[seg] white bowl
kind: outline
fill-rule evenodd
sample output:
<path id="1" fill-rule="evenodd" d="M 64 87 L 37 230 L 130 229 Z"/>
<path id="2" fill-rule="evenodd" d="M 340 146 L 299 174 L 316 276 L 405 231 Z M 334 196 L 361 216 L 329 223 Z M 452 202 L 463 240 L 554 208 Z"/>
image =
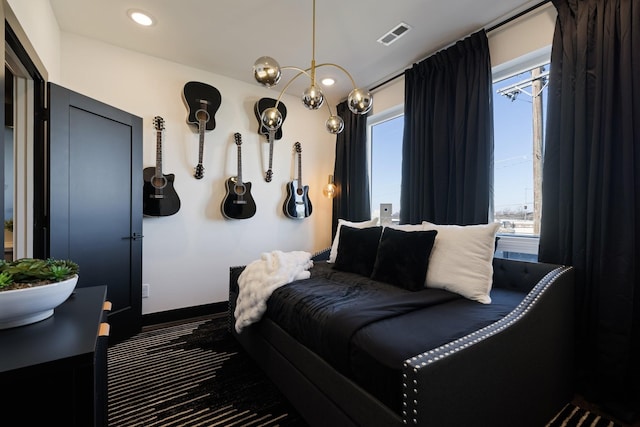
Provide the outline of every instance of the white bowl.
<path id="1" fill-rule="evenodd" d="M 5 291 L 0 292 L 0 330 L 31 324 L 51 317 L 54 313 L 54 309 L 61 304 L 70 296 L 74 289 L 78 279 L 78 274 L 68 279 L 60 282 L 28 288 Z"/>

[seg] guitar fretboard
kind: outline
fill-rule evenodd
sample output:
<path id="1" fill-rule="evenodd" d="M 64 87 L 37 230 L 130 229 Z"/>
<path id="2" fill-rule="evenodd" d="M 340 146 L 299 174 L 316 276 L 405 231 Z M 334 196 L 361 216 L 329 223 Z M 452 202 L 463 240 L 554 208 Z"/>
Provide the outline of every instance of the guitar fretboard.
<path id="1" fill-rule="evenodd" d="M 155 177 L 159 177 L 163 176 L 162 171 L 162 130 L 160 129 L 156 131 L 156 162 Z"/>
<path id="2" fill-rule="evenodd" d="M 242 157 L 241 150 L 241 146 L 239 143 L 237 146 L 237 183 L 241 185 L 243 183 L 242 176 L 242 162 L 241 155 Z"/>
<path id="3" fill-rule="evenodd" d="M 201 109 L 198 110 L 195 115 L 198 120 L 199 134 L 199 145 L 198 160 L 198 164 L 196 168 L 195 175 L 196 179 L 201 179 L 203 176 L 204 167 L 203 169 L 203 159 L 204 139 L 204 135 L 206 124 L 209 120 L 209 115 L 206 109 L 207 105 L 205 101 L 201 100 Z"/>
<path id="4" fill-rule="evenodd" d="M 295 147 L 297 154 L 298 179 L 297 180 L 297 190 L 298 194 L 302 194 L 302 187 L 303 189 L 301 174 L 302 176 L 301 157 L 301 146 L 300 142 L 296 142 Z"/>

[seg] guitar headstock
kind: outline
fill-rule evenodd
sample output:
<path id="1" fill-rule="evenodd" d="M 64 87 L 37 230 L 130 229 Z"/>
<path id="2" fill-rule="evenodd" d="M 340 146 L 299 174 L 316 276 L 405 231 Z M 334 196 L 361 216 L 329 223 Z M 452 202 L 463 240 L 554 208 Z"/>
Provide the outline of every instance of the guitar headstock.
<path id="1" fill-rule="evenodd" d="M 197 179 L 202 179 L 203 177 L 204 171 L 204 167 L 200 164 L 198 164 L 195 169 L 195 172 L 194 177 Z"/>
<path id="2" fill-rule="evenodd" d="M 267 182 L 271 182 L 272 180 L 273 174 L 272 170 L 268 170 L 265 175 L 265 181 Z"/>
<path id="3" fill-rule="evenodd" d="M 294 146 L 296 153 L 301 153 L 302 149 L 301 151 L 301 146 L 300 142 L 296 142 L 294 145 Z"/>
<path id="4" fill-rule="evenodd" d="M 236 132 L 234 135 L 235 144 L 239 146 L 242 144 L 242 138 L 240 133 Z"/>
<path id="5" fill-rule="evenodd" d="M 155 116 L 153 120 L 154 126 L 157 131 L 161 131 L 164 130 L 164 120 L 163 118 L 159 116 Z"/>

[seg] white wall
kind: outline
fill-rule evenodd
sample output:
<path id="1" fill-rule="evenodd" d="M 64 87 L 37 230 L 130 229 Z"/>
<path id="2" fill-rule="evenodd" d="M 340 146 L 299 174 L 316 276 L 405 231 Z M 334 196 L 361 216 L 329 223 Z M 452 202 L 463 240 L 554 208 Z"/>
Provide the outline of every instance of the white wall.
<path id="1" fill-rule="evenodd" d="M 49 81 L 58 82 L 60 77 L 60 33 L 58 25 L 50 5 L 49 0 L 5 0 L 19 21 L 29 40 L 36 50 L 39 58 L 47 69 Z"/>
<path id="2" fill-rule="evenodd" d="M 549 49 L 552 43 L 557 13 L 552 3 L 548 3 L 533 11 L 488 33 L 488 38 L 492 67 L 503 67 L 508 63 L 527 54 L 545 49 Z"/>
<path id="3" fill-rule="evenodd" d="M 264 136 L 257 134 L 258 125 L 253 108 L 259 97 L 276 97 L 278 92 L 228 78 L 116 47 L 75 35 L 62 33 L 62 85 L 143 118 L 144 140 L 144 166 L 155 166 L 156 140 L 153 116 L 162 116 L 165 121 L 163 148 L 163 172 L 176 174 L 174 185 L 182 204 L 179 212 L 172 216 L 143 219 L 143 283 L 150 283 L 150 297 L 143 300 L 143 314 L 228 300 L 228 267 L 250 263 L 263 252 L 275 250 L 305 250 L 314 252 L 330 245 L 331 217 L 331 202 L 322 196 L 321 190 L 333 168 L 336 138 L 324 131 L 324 114 L 306 110 L 298 98 L 286 97 L 284 101 L 288 111 L 283 127 L 283 138 L 274 143 L 274 180 L 268 184 L 263 178 L 262 149 L 267 147 Z M 186 123 L 188 109 L 182 99 L 183 87 L 189 81 L 199 81 L 214 86 L 221 92 L 222 104 L 215 115 L 216 129 L 205 133 L 204 158 L 204 179 L 198 180 L 192 176 L 198 157 L 199 136 Z M 243 180 L 253 183 L 251 191 L 257 206 L 256 216 L 245 220 L 227 220 L 222 216 L 220 207 L 225 195 L 225 179 L 237 174 L 237 151 L 233 136 L 234 132 L 241 132 Z M 298 140 L 302 145 L 302 180 L 310 187 L 309 196 L 313 206 L 313 214 L 305 220 L 292 220 L 284 216 L 282 208 L 286 193 L 285 184 L 295 176 L 293 145 Z"/>

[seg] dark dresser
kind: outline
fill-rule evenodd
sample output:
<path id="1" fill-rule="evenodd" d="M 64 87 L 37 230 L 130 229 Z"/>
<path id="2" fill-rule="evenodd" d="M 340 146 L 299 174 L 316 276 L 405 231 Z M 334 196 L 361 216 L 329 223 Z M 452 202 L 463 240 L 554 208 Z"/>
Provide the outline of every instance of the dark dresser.
<path id="1" fill-rule="evenodd" d="M 108 426 L 107 391 L 108 381 L 107 358 L 109 327 L 107 315 L 111 305 L 106 299 L 106 286 L 75 288 L 74 293 L 62 304 L 56 308 L 52 317 L 33 324 L 0 331 L 0 389 L 2 393 L 0 400 L 0 420 L 14 420 L 20 426 L 57 425 L 85 427 L 90 426 Z"/>

